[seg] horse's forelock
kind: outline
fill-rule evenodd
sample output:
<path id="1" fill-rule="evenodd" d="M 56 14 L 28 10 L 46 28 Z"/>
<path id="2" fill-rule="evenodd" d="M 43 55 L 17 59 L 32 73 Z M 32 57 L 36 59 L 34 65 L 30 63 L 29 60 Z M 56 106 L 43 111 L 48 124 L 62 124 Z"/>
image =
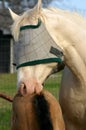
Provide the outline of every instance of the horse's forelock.
<path id="1" fill-rule="evenodd" d="M 16 19 L 11 27 L 13 38 L 14 36 L 15 41 L 18 41 L 20 29 L 20 27 L 23 23 L 24 19 L 25 19 L 23 15 L 22 15 L 17 19 Z"/>
<path id="2" fill-rule="evenodd" d="M 19 17 L 17 17 L 19 18 L 15 20 L 11 28 L 12 32 L 13 37 L 14 36 L 15 41 L 18 41 L 20 31 L 20 27 L 25 25 L 23 24 L 27 22 L 27 21 L 30 22 L 28 21 L 33 21 L 34 19 L 38 19 L 39 15 L 40 14 L 38 14 L 34 11 L 31 9 L 25 12 Z M 29 24 L 29 23 L 28 22 L 28 24 Z"/>

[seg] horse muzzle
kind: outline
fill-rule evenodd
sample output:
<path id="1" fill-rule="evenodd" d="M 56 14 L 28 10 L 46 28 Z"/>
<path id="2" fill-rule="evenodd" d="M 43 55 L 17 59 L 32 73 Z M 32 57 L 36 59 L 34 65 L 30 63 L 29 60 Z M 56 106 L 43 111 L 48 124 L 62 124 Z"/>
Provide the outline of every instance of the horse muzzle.
<path id="1" fill-rule="evenodd" d="M 23 81 L 25 82 L 21 82 L 19 87 L 18 92 L 19 93 L 23 96 L 33 94 L 33 93 L 40 94 L 41 90 L 42 92 L 43 86 L 43 85 L 35 81 Z"/>

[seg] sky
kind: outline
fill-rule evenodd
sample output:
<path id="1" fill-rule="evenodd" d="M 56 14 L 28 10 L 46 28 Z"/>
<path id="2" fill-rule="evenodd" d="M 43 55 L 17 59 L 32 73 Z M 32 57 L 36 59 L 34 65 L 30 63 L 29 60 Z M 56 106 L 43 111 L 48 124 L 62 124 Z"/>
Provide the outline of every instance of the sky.
<path id="1" fill-rule="evenodd" d="M 73 11 L 76 11 L 86 17 L 86 0 L 62 0 L 56 1 L 58 0 L 53 0 L 50 5 L 50 6 L 57 7 L 62 8 L 60 9 L 65 9 Z M 60 1 L 61 1 L 61 2 L 60 3 Z"/>
<path id="2" fill-rule="evenodd" d="M 77 8 L 86 9 L 86 0 L 68 0 L 71 1 L 72 5 L 76 5 Z"/>

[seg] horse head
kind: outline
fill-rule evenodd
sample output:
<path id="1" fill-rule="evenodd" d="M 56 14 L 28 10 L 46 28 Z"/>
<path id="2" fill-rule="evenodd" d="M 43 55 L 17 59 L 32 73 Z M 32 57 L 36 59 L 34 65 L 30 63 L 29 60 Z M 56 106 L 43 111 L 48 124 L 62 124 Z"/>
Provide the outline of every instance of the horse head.
<path id="1" fill-rule="evenodd" d="M 32 9 L 30 9 L 25 12 L 21 15 L 20 16 L 16 14 L 10 9 L 10 13 L 14 22 L 12 26 L 12 33 L 16 42 L 15 45 L 14 50 L 15 63 L 17 66 L 17 82 L 19 90 L 22 95 L 36 93 L 41 93 L 39 92 L 43 89 L 43 85 L 42 85 L 47 77 L 53 73 L 56 72 L 63 67 L 62 60 L 63 53 L 62 52 L 60 47 L 56 45 L 54 41 L 49 34 L 41 19 L 41 9 L 42 11 L 41 4 L 41 0 L 39 0 L 36 6 Z"/>

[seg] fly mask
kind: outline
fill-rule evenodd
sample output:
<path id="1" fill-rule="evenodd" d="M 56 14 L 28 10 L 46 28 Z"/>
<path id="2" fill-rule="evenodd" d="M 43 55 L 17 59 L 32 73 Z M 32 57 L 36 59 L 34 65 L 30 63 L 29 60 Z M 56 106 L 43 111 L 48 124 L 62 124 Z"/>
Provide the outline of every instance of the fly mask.
<path id="1" fill-rule="evenodd" d="M 17 70 L 19 67 L 28 66 L 39 64 L 55 62 L 62 62 L 62 58 L 63 54 L 60 47 L 56 45 L 56 44 L 52 38 L 49 34 L 46 28 L 40 19 L 39 21 L 38 19 L 38 24 L 36 25 L 30 25 L 22 26 L 20 29 L 20 34 L 18 43 L 15 43 L 14 48 L 14 60 L 15 60 L 14 62 L 17 66 Z"/>

